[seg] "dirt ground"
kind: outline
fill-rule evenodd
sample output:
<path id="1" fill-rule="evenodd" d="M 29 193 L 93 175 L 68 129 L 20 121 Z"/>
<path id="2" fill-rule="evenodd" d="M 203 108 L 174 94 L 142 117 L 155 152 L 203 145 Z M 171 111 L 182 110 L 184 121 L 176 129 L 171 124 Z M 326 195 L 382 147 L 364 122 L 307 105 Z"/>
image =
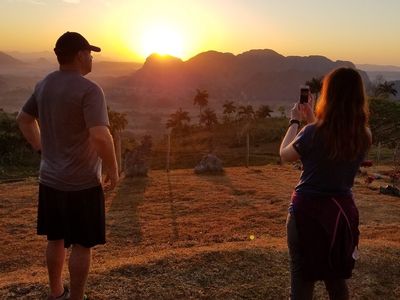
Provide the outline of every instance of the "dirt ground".
<path id="1" fill-rule="evenodd" d="M 87 286 L 87 293 L 91 299 L 289 299 L 289 280 L 288 257 L 285 234 L 285 222 L 291 192 L 299 177 L 299 171 L 290 166 L 268 166 L 248 168 L 228 168 L 223 176 L 200 176 L 193 174 L 192 170 L 176 170 L 169 173 L 162 171 L 151 171 L 147 179 L 124 179 L 116 190 L 106 195 L 107 224 L 107 244 L 94 249 L 92 266 Z M 360 249 L 361 254 L 349 283 L 352 299 L 400 299 L 400 198 L 378 194 L 377 188 L 388 183 L 378 179 L 368 186 L 360 175 L 356 180 L 354 191 L 360 214 L 360 228 L 361 232 Z M 34 178 L 25 181 L 0 185 L 0 299 L 44 299 L 48 291 L 47 278 L 44 256 L 45 238 L 36 235 L 36 215 L 37 183 Z M 327 299 L 323 284 L 317 282 L 315 294 L 316 299 Z M 68 275 L 65 271 L 65 281 L 68 285 Z"/>

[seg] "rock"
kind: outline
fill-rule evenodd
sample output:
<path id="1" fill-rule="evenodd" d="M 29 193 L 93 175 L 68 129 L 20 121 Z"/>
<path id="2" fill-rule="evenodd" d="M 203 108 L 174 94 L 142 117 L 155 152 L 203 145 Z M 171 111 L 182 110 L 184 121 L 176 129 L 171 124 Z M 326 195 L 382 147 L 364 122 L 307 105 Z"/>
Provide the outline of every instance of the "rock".
<path id="1" fill-rule="evenodd" d="M 152 145 L 152 140 L 150 135 L 144 135 L 141 141 L 141 145 L 132 151 L 127 151 L 125 154 L 124 169 L 126 177 L 146 177 L 149 169 L 149 159 L 151 151 Z"/>
<path id="2" fill-rule="evenodd" d="M 149 167 L 145 160 L 141 157 L 140 152 L 133 150 L 135 151 L 130 151 L 126 153 L 125 158 L 125 169 L 124 167 L 126 177 L 143 177 L 147 176 L 148 171 Z"/>
<path id="3" fill-rule="evenodd" d="M 199 163 L 198 163 L 194 169 L 195 174 L 200 174 L 209 173 L 214 174 L 223 173 L 224 171 L 222 166 L 222 162 L 216 155 L 212 154 L 208 154 L 204 156 L 203 157 Z"/>
<path id="4" fill-rule="evenodd" d="M 400 197 L 400 192 L 399 188 L 398 188 L 394 186 L 388 185 L 384 187 L 381 186 L 379 190 L 380 193 L 383 194 L 394 196 Z"/>

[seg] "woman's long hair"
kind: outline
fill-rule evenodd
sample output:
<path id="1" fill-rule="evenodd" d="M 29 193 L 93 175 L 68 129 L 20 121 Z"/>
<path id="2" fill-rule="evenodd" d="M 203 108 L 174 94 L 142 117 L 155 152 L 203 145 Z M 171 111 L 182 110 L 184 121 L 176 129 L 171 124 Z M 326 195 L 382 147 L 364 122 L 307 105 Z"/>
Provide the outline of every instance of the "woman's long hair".
<path id="1" fill-rule="evenodd" d="M 330 73 L 324 78 L 321 95 L 316 109 L 317 125 L 316 135 L 321 137 L 328 153 L 330 159 L 337 161 L 346 161 L 355 159 L 367 151 L 371 143 L 370 136 L 367 132 L 369 113 L 368 105 L 361 76 L 356 70 L 349 68 L 338 68 Z"/>

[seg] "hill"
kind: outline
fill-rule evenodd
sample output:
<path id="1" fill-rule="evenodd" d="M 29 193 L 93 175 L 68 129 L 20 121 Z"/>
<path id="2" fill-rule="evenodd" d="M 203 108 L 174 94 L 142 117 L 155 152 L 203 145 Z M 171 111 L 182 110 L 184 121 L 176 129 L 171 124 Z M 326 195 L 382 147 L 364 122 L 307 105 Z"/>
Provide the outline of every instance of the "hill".
<path id="1" fill-rule="evenodd" d="M 87 293 L 93 299 L 287 299 L 289 295 L 289 271 L 285 232 L 285 221 L 291 192 L 301 172 L 290 166 L 280 166 L 268 165 L 255 168 L 227 168 L 224 176 L 197 176 L 190 170 L 174 170 L 168 174 L 163 171 L 151 171 L 148 178 L 124 179 L 115 191 L 106 194 L 107 229 L 107 244 L 94 250 L 92 270 L 88 280 Z M 400 205 L 399 198 L 379 194 L 374 188 L 385 183 L 382 179 L 367 187 L 363 177 L 358 177 L 354 188 L 355 198 L 360 211 L 360 258 L 349 282 L 351 299 L 399 299 L 400 263 Z M 35 180 L 0 185 L 1 208 L 0 213 L 0 299 L 44 299 L 48 290 L 44 253 L 45 238 L 35 235 L 37 185 Z M 328 299 L 322 283 L 316 285 L 316 299 Z M 370 172 L 380 172 L 379 167 Z"/>
<path id="2" fill-rule="evenodd" d="M 0 51 L 0 66 L 8 66 L 6 67 L 15 66 L 20 66 L 24 64 L 25 63 L 5 53 Z"/>
<path id="3" fill-rule="evenodd" d="M 361 64 L 357 64 L 357 68 L 358 68 L 366 72 L 371 80 L 371 81 L 375 81 L 378 78 L 383 77 L 384 80 L 391 81 L 400 80 L 400 67 L 398 66 L 386 65 L 381 65 Z"/>
<path id="4" fill-rule="evenodd" d="M 356 67 L 367 72 L 372 71 L 393 72 L 400 72 L 400 66 L 388 65 L 383 65 L 365 64 L 357 64 Z"/>
<path id="5" fill-rule="evenodd" d="M 314 55 L 305 57 L 295 56 L 284 56 L 270 49 L 255 49 L 237 55 L 213 51 L 200 53 L 186 61 L 170 56 L 150 55 L 143 64 L 129 62 L 93 61 L 93 71 L 87 77 L 96 81 L 103 87 L 109 104 L 114 109 L 120 111 L 135 111 L 163 114 L 168 113 L 180 107 L 186 110 L 193 110 L 193 98 L 197 89 L 204 89 L 208 91 L 210 96 L 210 105 L 217 109 L 221 109 L 222 103 L 228 100 L 234 101 L 238 104 L 250 104 L 254 105 L 267 104 L 275 106 L 288 105 L 298 100 L 299 86 L 314 77 L 319 77 L 340 66 L 355 67 L 353 63 L 346 61 L 334 61 L 322 56 Z M 0 106 L 10 111 L 19 109 L 23 102 L 30 94 L 34 84 L 49 72 L 58 68 L 54 55 L 47 52 L 34 53 L 29 56 L 15 52 L 15 57 L 25 57 L 29 63 L 24 64 L 12 56 L 3 53 L 3 60 L 15 63 L 0 68 L 0 74 L 6 77 L 5 83 L 1 84 L 0 97 Z M 361 71 L 365 84 L 369 85 L 370 81 L 366 73 Z"/>
<path id="6" fill-rule="evenodd" d="M 259 104 L 264 103 L 275 104 L 290 103 L 297 100 L 299 87 L 313 77 L 319 77 L 340 66 L 355 67 L 353 63 L 346 61 L 332 61 L 325 57 L 316 55 L 307 57 L 293 56 L 286 57 L 270 49 L 248 51 L 238 55 L 213 51 L 201 53 L 186 61 L 170 56 L 150 55 L 141 68 L 132 75 L 116 82 L 115 88 L 125 87 L 136 91 L 128 101 L 132 104 L 137 104 L 148 107 L 162 105 L 168 107 L 188 107 L 192 105 L 192 99 L 197 88 L 204 89 L 209 92 L 211 104 L 220 104 L 226 100 L 231 100 L 242 103 Z M 360 71 L 366 84 L 369 85 L 369 79 L 365 72 Z"/>

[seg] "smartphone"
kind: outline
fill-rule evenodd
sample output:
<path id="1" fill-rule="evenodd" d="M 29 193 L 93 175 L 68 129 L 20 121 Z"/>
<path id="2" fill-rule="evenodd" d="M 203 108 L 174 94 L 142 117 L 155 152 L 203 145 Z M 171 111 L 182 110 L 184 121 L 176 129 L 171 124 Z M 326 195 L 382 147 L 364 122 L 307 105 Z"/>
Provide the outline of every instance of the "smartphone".
<path id="1" fill-rule="evenodd" d="M 308 103 L 309 96 L 310 92 L 310 90 L 309 86 L 301 86 L 300 91 L 300 98 L 299 102 L 302 104 L 304 103 Z"/>

